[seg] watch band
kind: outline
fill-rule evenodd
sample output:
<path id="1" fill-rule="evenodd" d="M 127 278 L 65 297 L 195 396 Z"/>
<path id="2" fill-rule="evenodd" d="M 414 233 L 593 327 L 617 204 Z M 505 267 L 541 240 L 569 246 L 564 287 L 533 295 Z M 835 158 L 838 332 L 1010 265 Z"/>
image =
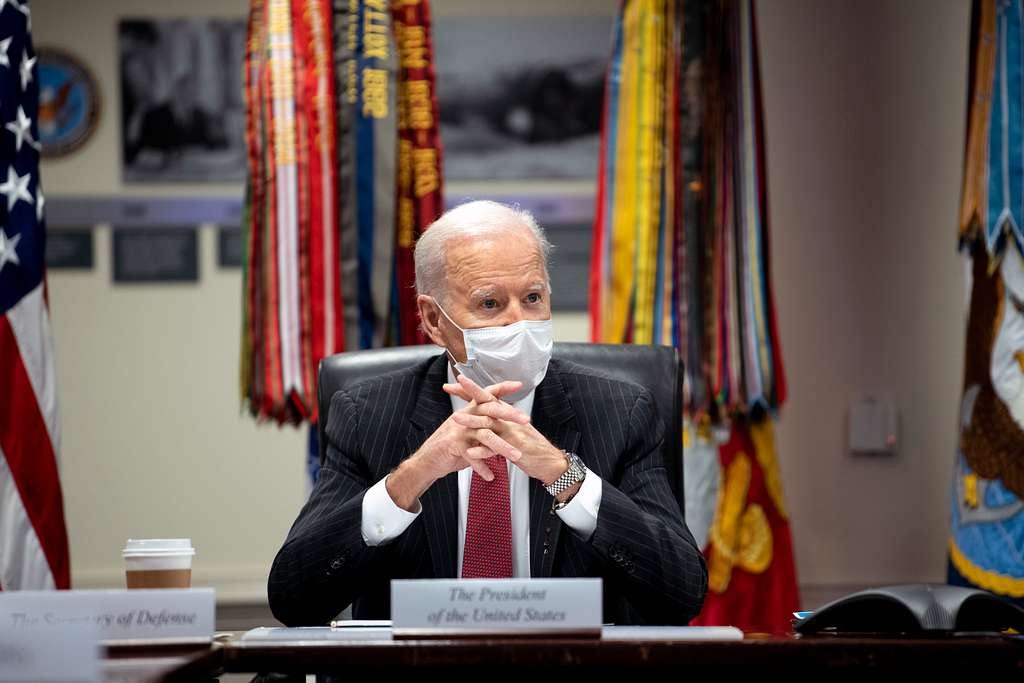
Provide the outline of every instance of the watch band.
<path id="1" fill-rule="evenodd" d="M 552 504 L 552 510 L 556 511 L 563 509 L 570 504 L 577 494 L 575 493 L 571 495 L 564 501 L 558 501 L 557 499 L 553 499 Z"/>
<path id="2" fill-rule="evenodd" d="M 565 472 L 553 482 L 545 487 L 549 494 L 553 497 L 570 488 L 584 479 L 586 475 L 586 468 L 583 462 L 575 453 L 564 451 L 568 461 L 568 466 Z"/>

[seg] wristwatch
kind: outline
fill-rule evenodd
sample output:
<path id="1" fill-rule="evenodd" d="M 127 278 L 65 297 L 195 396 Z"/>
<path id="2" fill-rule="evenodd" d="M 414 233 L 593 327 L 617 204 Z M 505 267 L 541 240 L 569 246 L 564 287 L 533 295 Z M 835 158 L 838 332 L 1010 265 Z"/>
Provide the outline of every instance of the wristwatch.
<path id="1" fill-rule="evenodd" d="M 553 482 L 545 487 L 549 494 L 554 497 L 578 483 L 582 481 L 586 475 L 586 467 L 582 460 L 573 452 L 563 451 L 567 458 L 568 462 L 568 467 L 564 473 Z"/>

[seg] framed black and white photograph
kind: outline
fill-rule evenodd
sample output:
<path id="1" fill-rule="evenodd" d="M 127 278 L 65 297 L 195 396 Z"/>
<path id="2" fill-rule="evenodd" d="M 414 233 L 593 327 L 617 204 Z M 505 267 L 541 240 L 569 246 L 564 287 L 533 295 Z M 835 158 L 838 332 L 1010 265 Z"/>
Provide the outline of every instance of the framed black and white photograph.
<path id="1" fill-rule="evenodd" d="M 531 179 L 595 179 L 597 170 L 604 81 L 612 43 L 613 18 L 596 16 L 514 16 L 506 17 L 448 17 L 434 22 L 433 28 L 445 177 L 450 181 L 478 181 Z"/>
<path id="2" fill-rule="evenodd" d="M 161 19 L 125 18 L 119 22 L 119 42 L 122 120 L 121 128 L 123 176 L 125 183 L 242 181 L 246 174 L 245 111 L 243 92 L 243 64 L 247 24 L 241 19 Z"/>

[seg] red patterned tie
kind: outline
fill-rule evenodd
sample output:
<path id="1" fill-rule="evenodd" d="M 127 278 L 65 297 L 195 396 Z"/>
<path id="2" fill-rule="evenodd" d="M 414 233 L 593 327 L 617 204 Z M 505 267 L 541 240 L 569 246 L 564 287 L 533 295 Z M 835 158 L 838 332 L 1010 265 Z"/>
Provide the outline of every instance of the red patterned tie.
<path id="1" fill-rule="evenodd" d="M 494 476 L 493 481 L 487 482 L 474 472 L 471 480 L 463 558 L 462 578 L 511 578 L 513 574 L 509 485 L 506 460 L 498 455 L 485 461 Z"/>

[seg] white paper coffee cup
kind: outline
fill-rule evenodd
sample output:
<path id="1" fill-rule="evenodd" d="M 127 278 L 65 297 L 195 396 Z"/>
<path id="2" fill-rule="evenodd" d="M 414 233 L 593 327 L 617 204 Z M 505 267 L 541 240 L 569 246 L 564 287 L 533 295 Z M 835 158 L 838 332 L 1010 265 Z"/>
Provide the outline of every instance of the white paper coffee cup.
<path id="1" fill-rule="evenodd" d="M 195 551 L 189 538 L 181 539 L 129 539 L 122 553 L 125 563 L 127 588 L 190 588 L 192 561 Z"/>

